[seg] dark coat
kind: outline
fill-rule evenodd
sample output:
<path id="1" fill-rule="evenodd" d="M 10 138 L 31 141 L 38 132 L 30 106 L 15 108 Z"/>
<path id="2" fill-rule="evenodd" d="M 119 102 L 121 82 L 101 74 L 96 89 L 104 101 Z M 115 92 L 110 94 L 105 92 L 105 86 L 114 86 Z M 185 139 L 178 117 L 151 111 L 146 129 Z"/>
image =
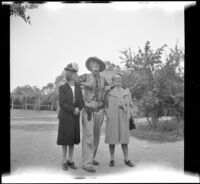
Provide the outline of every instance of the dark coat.
<path id="1" fill-rule="evenodd" d="M 78 107 L 80 111 L 84 107 L 84 103 L 83 98 L 81 87 L 77 84 L 75 86 L 75 103 L 73 103 L 73 93 L 71 88 L 69 84 L 65 82 L 65 84 L 60 86 L 59 89 L 59 104 L 60 108 L 58 116 L 59 122 L 58 131 L 57 144 L 60 145 L 68 145 L 79 144 L 80 142 L 80 130 L 79 115 L 74 115 L 73 113 L 75 108 Z"/>

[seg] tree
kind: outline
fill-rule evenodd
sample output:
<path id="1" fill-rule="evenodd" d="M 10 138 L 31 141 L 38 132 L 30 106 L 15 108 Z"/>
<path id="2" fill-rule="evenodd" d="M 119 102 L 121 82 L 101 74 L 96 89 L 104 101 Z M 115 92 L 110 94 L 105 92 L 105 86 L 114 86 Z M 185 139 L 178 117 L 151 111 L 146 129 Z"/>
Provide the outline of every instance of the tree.
<path id="1" fill-rule="evenodd" d="M 58 87 L 63 84 L 64 84 L 66 80 L 65 79 L 64 71 L 58 76 L 57 76 L 54 82 L 55 89 L 58 94 Z"/>
<path id="2" fill-rule="evenodd" d="M 55 110 L 54 109 L 55 104 L 57 104 L 58 98 L 58 96 L 55 91 L 50 92 L 47 96 L 48 103 L 49 101 L 51 104 L 51 110 Z"/>
<path id="3" fill-rule="evenodd" d="M 33 99 L 34 97 L 34 103 L 35 107 L 34 105 L 34 110 L 40 110 L 41 108 L 42 101 L 43 95 L 42 91 L 36 86 L 33 86 L 34 94 Z"/>
<path id="4" fill-rule="evenodd" d="M 121 69 L 119 65 L 115 65 L 115 64 L 109 61 L 105 61 L 106 67 L 106 71 L 120 71 Z"/>
<path id="5" fill-rule="evenodd" d="M 139 105 L 140 109 L 144 112 L 148 122 L 151 128 L 153 128 L 156 134 L 157 126 L 159 121 L 159 117 L 163 116 L 164 115 L 163 110 L 164 105 L 162 99 L 160 98 L 159 97 L 156 91 L 149 91 L 145 93 L 141 99 L 140 98 Z"/>
<path id="6" fill-rule="evenodd" d="M 31 24 L 30 16 L 26 16 L 26 14 L 25 14 L 27 9 L 33 9 L 38 7 L 39 6 L 38 3 L 34 3 L 22 2 L 14 2 L 16 3 L 12 3 L 10 7 L 10 15 L 13 16 L 18 16 L 22 18 L 25 22 Z"/>
<path id="7" fill-rule="evenodd" d="M 47 85 L 42 88 L 42 90 L 44 94 L 43 100 L 45 101 L 42 101 L 46 104 L 50 104 L 51 108 L 51 110 L 53 110 L 57 100 L 58 100 L 58 95 L 56 93 L 55 89 L 54 85 L 55 87 L 54 83 L 48 83 Z"/>
<path id="8" fill-rule="evenodd" d="M 179 119 L 183 119 L 184 105 L 184 93 L 183 95 L 184 87 L 184 72 L 181 64 L 184 60 L 184 55 L 182 49 L 178 48 L 178 41 L 176 44 L 174 49 L 170 48 L 170 52 L 166 59 L 166 63 L 164 65 L 160 60 L 163 49 L 165 45 L 153 53 L 150 49 L 149 41 L 147 42 L 143 53 L 139 48 L 139 54 L 130 57 L 130 52 L 127 51 L 123 52 L 128 60 L 124 60 L 127 66 L 132 69 L 130 73 L 126 73 L 125 78 L 128 78 L 130 80 L 126 80 L 126 84 L 133 92 L 139 102 L 140 109 L 144 112 L 150 125 L 155 128 L 159 117 L 164 115 L 168 115 L 175 116 L 177 120 L 177 124 L 181 120 Z"/>
<path id="9" fill-rule="evenodd" d="M 23 107 L 24 96 L 21 94 L 19 94 L 14 91 L 10 94 L 11 100 L 11 109 L 15 109 L 14 108 L 15 103 L 17 103 L 17 105 L 22 105 Z"/>
<path id="10" fill-rule="evenodd" d="M 14 106 L 14 102 L 17 98 L 19 100 L 24 107 L 25 111 L 27 108 L 27 104 L 31 99 L 34 95 L 34 91 L 32 87 L 28 85 L 24 85 L 26 86 L 19 86 L 15 89 L 14 90 L 12 94 L 11 95 L 12 99 L 13 97 L 13 104 Z"/>
<path id="11" fill-rule="evenodd" d="M 120 58 L 125 65 L 126 69 L 132 69 L 124 75 L 124 79 L 125 87 L 131 88 L 132 95 L 136 97 L 139 105 L 139 109 L 143 111 L 148 121 L 150 126 L 156 131 L 157 124 L 159 120 L 159 117 L 163 115 L 163 102 L 161 98 L 159 98 L 159 94 L 156 87 L 156 83 L 155 79 L 156 71 L 160 69 L 162 66 L 161 56 L 164 50 L 167 45 L 166 44 L 154 51 L 150 47 L 150 43 L 148 40 L 145 44 L 144 51 L 139 48 L 137 54 L 133 54 L 130 48 L 126 50 L 120 52 L 124 57 L 120 56 Z"/>
<path id="12" fill-rule="evenodd" d="M 170 48 L 170 52 L 168 56 L 167 55 L 166 63 L 161 69 L 161 70 L 157 72 L 156 79 L 156 83 L 157 87 L 159 90 L 160 98 L 162 98 L 164 103 L 166 112 L 167 114 L 175 117 L 177 122 L 177 136 L 179 135 L 179 131 L 178 127 L 181 120 L 183 120 L 184 114 L 184 71 L 182 66 L 181 65 L 183 61 L 184 63 L 184 56 L 183 49 L 179 48 L 178 47 L 178 41 L 173 49 Z"/>
<path id="13" fill-rule="evenodd" d="M 55 103 L 57 104 L 57 111 L 59 109 L 59 105 L 58 100 L 59 91 L 58 90 L 60 85 L 64 84 L 66 80 L 65 77 L 64 72 L 65 74 L 64 70 L 59 76 L 57 76 L 54 82 L 54 90 L 56 98 L 55 97 L 56 101 Z"/>
<path id="14" fill-rule="evenodd" d="M 51 90 L 54 90 L 54 83 L 48 83 L 47 85 L 42 88 L 42 92 L 45 94 L 47 94 L 53 91 Z"/>

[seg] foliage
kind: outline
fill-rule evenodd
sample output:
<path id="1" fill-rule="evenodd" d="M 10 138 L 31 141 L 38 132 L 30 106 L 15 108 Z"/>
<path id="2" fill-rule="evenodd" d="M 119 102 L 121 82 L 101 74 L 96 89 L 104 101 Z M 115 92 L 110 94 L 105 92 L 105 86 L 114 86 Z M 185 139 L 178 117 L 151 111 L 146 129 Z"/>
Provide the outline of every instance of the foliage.
<path id="1" fill-rule="evenodd" d="M 162 65 L 161 56 L 164 49 L 167 45 L 165 44 L 160 48 L 158 48 L 154 53 L 154 51 L 150 49 L 150 43 L 148 40 L 145 44 L 144 50 L 143 52 L 141 48 L 138 49 L 138 54 L 135 55 L 135 52 L 133 55 L 130 48 L 123 51 L 121 51 L 119 52 L 125 56 L 123 58 L 122 56 L 118 57 L 122 60 L 122 63 L 125 63 L 125 67 L 134 69 L 134 71 L 150 71 L 151 74 L 153 74 L 155 70 L 161 66 Z"/>
<path id="2" fill-rule="evenodd" d="M 177 117 L 176 118 L 178 124 L 182 118 L 183 120 L 184 114 L 184 80 L 183 69 L 181 66 L 181 62 L 185 61 L 184 60 L 184 56 L 183 51 L 179 48 L 178 47 L 178 42 L 173 50 L 170 47 L 170 53 L 166 59 L 166 63 L 161 69 L 158 73 L 156 79 L 157 90 L 159 93 L 164 102 L 166 111 L 169 115 Z"/>
<path id="3" fill-rule="evenodd" d="M 125 87 L 130 88 L 133 97 L 135 97 L 138 103 L 139 108 L 144 114 L 147 118 L 150 127 L 154 128 L 155 132 L 159 121 L 159 117 L 166 115 L 171 115 L 177 117 L 177 123 L 182 119 L 184 109 L 183 105 L 184 97 L 183 98 L 184 77 L 182 68 L 180 66 L 180 62 L 184 60 L 183 52 L 178 46 L 177 42 L 174 49 L 170 48 L 170 52 L 166 60 L 165 64 L 162 63 L 161 58 L 165 45 L 155 51 L 150 49 L 150 43 L 151 42 L 147 41 L 143 52 L 139 47 L 138 53 L 133 55 L 130 49 L 122 51 L 119 51 L 125 56 L 123 57 L 120 56 L 128 71 L 124 73 L 124 79 Z"/>
<path id="4" fill-rule="evenodd" d="M 157 134 L 153 134 L 151 130 L 152 129 L 150 125 L 145 122 L 146 123 L 140 123 L 136 121 L 136 129 L 132 131 L 130 131 L 130 135 L 137 138 L 142 140 L 146 140 L 151 142 L 160 143 L 170 142 L 181 141 L 184 139 L 184 123 L 182 120 L 179 125 L 177 124 L 176 120 L 170 119 L 172 120 L 160 120 L 158 125 L 157 128 Z M 181 130 L 180 131 L 179 135 L 177 135 L 177 129 Z"/>
<path id="5" fill-rule="evenodd" d="M 65 76 L 63 71 L 59 76 L 57 76 L 54 82 L 55 89 L 57 94 L 58 94 L 58 89 L 60 85 L 64 84 L 65 80 Z"/>
<path id="6" fill-rule="evenodd" d="M 22 105 L 24 109 L 32 109 L 29 104 L 30 104 L 34 105 L 33 109 L 37 110 L 40 110 L 42 105 L 45 105 L 49 103 L 50 102 L 46 103 L 46 99 L 47 99 L 50 93 L 50 92 L 47 94 L 44 93 L 44 89 L 48 86 L 51 87 L 53 86 L 48 84 L 47 86 L 43 87 L 43 90 L 41 90 L 36 86 L 30 87 L 32 86 L 27 85 L 23 86 L 19 86 L 11 93 L 11 97 L 12 105 Z M 52 98 L 51 96 L 50 101 Z M 52 90 L 51 93 L 53 92 Z"/>
<path id="7" fill-rule="evenodd" d="M 26 110 L 27 108 L 27 103 L 29 103 L 34 96 L 35 94 L 34 95 L 34 90 L 31 86 L 27 85 L 23 86 L 19 86 L 15 89 L 11 95 L 11 97 L 14 105 L 15 101 L 19 102 L 18 103 L 18 105 L 23 105 Z"/>
<path id="8" fill-rule="evenodd" d="M 22 2 L 14 2 L 16 3 L 12 3 L 10 7 L 10 15 L 13 16 L 18 16 L 22 18 L 25 22 L 31 24 L 30 17 L 31 16 L 28 16 L 25 14 L 27 9 L 33 9 L 38 7 L 38 4 L 34 3 Z"/>
<path id="9" fill-rule="evenodd" d="M 181 48 L 178 48 L 178 41 L 173 49 L 170 48 L 170 52 L 167 56 L 165 64 L 160 60 L 166 44 L 154 51 L 150 48 L 150 41 L 146 41 L 143 51 L 139 48 L 137 54 L 132 55 L 132 51 L 129 49 L 121 52 L 124 57 L 120 56 L 127 69 L 125 70 L 120 70 L 124 77 L 123 84 L 126 87 L 130 89 L 133 98 L 138 107 L 140 115 L 142 114 L 146 117 L 150 127 L 156 131 L 159 123 L 159 117 L 164 116 L 174 116 L 178 124 L 183 119 L 184 115 L 184 71 L 181 65 L 184 61 L 184 54 Z M 54 83 L 49 83 L 40 90 L 38 87 L 32 87 L 28 85 L 16 88 L 11 95 L 11 101 L 17 104 L 22 104 L 24 105 L 28 103 L 36 104 L 39 109 L 42 109 L 40 105 L 49 105 L 52 111 L 58 109 L 58 90 L 59 86 L 65 83 L 64 71 L 55 79 Z M 107 71 L 101 73 L 109 80 L 116 71 L 116 66 L 110 62 L 106 61 Z M 79 76 L 79 80 L 85 79 L 85 74 Z"/>
<path id="10" fill-rule="evenodd" d="M 154 53 L 154 51 L 150 49 L 150 43 L 151 42 L 147 41 L 144 48 L 144 53 L 139 47 L 138 52 L 139 53 L 135 55 L 132 55 L 132 52 L 130 48 L 128 50 L 120 51 L 124 56 L 124 57 L 120 56 L 120 58 L 130 72 L 129 72 L 124 75 L 125 85 L 133 91 L 135 91 L 135 96 L 138 100 L 143 96 L 146 91 L 151 90 L 154 88 L 154 74 L 156 70 L 162 66 L 161 55 L 164 50 L 164 48 L 167 45 L 163 45 L 160 49 L 159 47 Z"/>
<path id="11" fill-rule="evenodd" d="M 109 61 L 105 61 L 106 67 L 106 71 L 111 71 L 115 70 L 116 71 L 120 71 L 121 69 L 119 65 L 115 65 L 115 64 Z"/>

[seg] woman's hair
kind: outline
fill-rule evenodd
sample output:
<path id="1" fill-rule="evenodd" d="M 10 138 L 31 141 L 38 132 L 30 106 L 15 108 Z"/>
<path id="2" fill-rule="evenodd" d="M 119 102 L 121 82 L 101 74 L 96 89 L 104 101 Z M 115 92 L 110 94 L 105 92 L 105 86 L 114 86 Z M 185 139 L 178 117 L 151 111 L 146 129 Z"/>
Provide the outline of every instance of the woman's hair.
<path id="1" fill-rule="evenodd" d="M 115 75 L 119 75 L 122 79 L 123 81 L 123 75 L 121 73 L 117 72 L 113 75 L 112 79 L 114 82 L 114 77 Z"/>

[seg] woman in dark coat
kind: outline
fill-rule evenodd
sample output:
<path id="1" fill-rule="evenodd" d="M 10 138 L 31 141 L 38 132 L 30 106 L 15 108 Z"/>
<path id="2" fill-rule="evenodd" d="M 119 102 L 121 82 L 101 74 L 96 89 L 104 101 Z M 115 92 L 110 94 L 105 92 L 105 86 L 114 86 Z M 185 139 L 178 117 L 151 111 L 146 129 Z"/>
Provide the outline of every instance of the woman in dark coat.
<path id="1" fill-rule="evenodd" d="M 60 86 L 59 89 L 59 104 L 60 108 L 58 116 L 59 120 L 58 133 L 57 141 L 57 145 L 62 145 L 62 151 L 63 155 L 62 164 L 62 169 L 67 170 L 69 165 L 72 169 L 77 169 L 73 161 L 73 156 L 74 144 L 79 144 L 80 142 L 80 130 L 79 115 L 81 110 L 84 106 L 83 96 L 82 93 L 81 88 L 78 82 L 78 77 L 77 73 L 78 69 L 78 65 L 75 63 L 69 63 L 65 69 L 65 73 L 66 83 Z M 67 159 L 67 146 L 69 149 L 69 156 L 67 161 Z"/>

